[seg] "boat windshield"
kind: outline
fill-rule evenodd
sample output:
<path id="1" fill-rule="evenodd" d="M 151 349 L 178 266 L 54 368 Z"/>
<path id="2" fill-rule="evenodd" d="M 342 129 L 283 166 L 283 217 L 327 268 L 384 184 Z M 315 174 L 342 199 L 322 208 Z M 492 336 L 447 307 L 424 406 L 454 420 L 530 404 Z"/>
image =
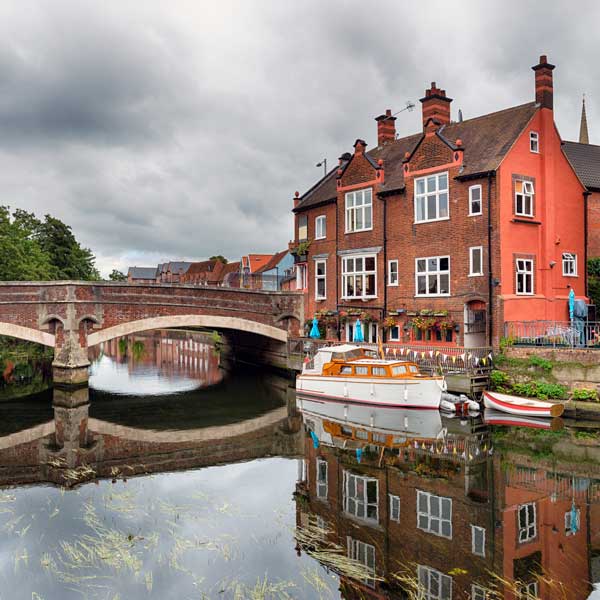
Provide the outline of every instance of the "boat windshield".
<path id="1" fill-rule="evenodd" d="M 348 360 L 358 358 L 363 358 L 363 352 L 361 348 L 355 348 L 357 349 L 347 350 L 339 352 L 332 350 L 332 357 L 338 360 L 342 359 L 343 360 Z"/>

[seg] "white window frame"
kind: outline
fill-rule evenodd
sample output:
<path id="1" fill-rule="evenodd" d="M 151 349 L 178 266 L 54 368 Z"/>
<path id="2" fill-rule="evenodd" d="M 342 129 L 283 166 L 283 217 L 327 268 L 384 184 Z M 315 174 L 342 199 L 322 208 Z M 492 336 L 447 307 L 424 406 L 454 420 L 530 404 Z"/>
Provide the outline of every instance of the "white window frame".
<path id="1" fill-rule="evenodd" d="M 531 131 L 529 136 L 530 146 L 530 152 L 539 154 L 540 150 L 539 149 L 539 133 L 535 131 Z"/>
<path id="2" fill-rule="evenodd" d="M 452 577 L 428 566 L 422 565 L 418 565 L 417 572 L 417 577 L 418 587 L 420 594 L 418 597 L 423 600 L 452 600 L 452 591 L 453 581 Z M 443 595 L 443 581 L 447 579 L 448 589 L 448 595 Z M 431 584 L 432 580 L 437 580 L 437 593 L 433 593 Z M 426 578 L 427 586 L 425 587 L 423 582 Z"/>
<path id="3" fill-rule="evenodd" d="M 421 490 L 417 490 L 417 503 L 416 508 L 417 524 L 417 528 L 431 534 L 448 539 L 452 539 L 453 532 L 452 519 L 452 498 L 435 495 Z M 442 519 L 442 502 L 449 502 L 450 508 L 450 519 Z M 449 522 L 450 533 L 447 535 L 442 533 L 442 523 Z M 438 502 L 439 508 L 438 515 L 432 514 L 432 506 L 433 502 Z M 427 506 L 427 511 L 421 511 L 421 498 L 425 499 Z M 438 521 L 438 532 L 432 527 L 432 522 Z M 427 520 L 426 524 L 420 522 L 422 517 Z"/>
<path id="4" fill-rule="evenodd" d="M 576 535 L 572 528 L 571 517 L 571 508 L 565 512 L 564 519 L 565 531 L 565 535 L 567 536 Z M 581 530 L 580 529 L 580 509 L 576 509 L 576 519 L 577 531 Z"/>
<path id="5" fill-rule="evenodd" d="M 478 185 L 474 185 L 469 187 L 469 211 L 468 216 L 473 216 L 482 215 L 483 201 L 483 196 L 482 187 L 479 183 Z M 473 193 L 477 188 L 479 191 L 479 211 L 473 211 L 473 204 L 474 200 L 473 197 Z"/>
<path id="6" fill-rule="evenodd" d="M 537 600 L 539 597 L 539 588 L 538 583 L 539 582 L 535 581 L 524 584 L 522 584 L 518 587 L 517 594 L 517 598 L 520 600 Z"/>
<path id="7" fill-rule="evenodd" d="M 517 523 L 518 539 L 519 543 L 526 543 L 536 538 L 537 534 L 537 508 L 535 502 L 530 502 L 518 506 L 517 515 Z M 529 511 L 526 510 L 525 513 L 527 516 L 525 524 L 521 526 L 521 510 L 530 506 L 533 506 L 533 522 L 529 522 Z"/>
<path id="8" fill-rule="evenodd" d="M 315 218 L 315 240 L 326 239 L 326 215 L 320 215 Z"/>
<path id="9" fill-rule="evenodd" d="M 486 529 L 482 527 L 471 524 L 472 554 L 485 558 L 486 552 Z M 481 531 L 482 537 L 482 548 L 479 552 L 476 547 L 476 533 Z"/>
<path id="10" fill-rule="evenodd" d="M 326 460 L 321 457 L 317 457 L 315 462 L 316 466 L 316 484 L 317 498 L 326 500 L 328 496 L 328 464 Z M 320 467 L 324 464 L 324 479 L 320 479 L 321 471 Z"/>
<path id="11" fill-rule="evenodd" d="M 307 271 L 306 264 L 297 264 L 296 267 L 296 289 L 306 290 L 307 285 Z"/>
<path id="12" fill-rule="evenodd" d="M 314 261 L 315 267 L 315 300 L 325 300 L 327 296 L 327 282 L 326 278 L 327 272 L 327 261 L 319 259 Z M 322 296 L 319 293 L 319 281 L 323 281 L 324 292 Z M 318 274 L 319 265 L 323 265 L 323 274 Z"/>
<path id="13" fill-rule="evenodd" d="M 399 262 L 396 258 L 388 261 L 388 279 L 387 286 L 399 286 Z M 392 276 L 393 272 L 392 269 L 392 265 L 395 265 L 395 281 Z"/>
<path id="14" fill-rule="evenodd" d="M 516 216 L 534 217 L 534 207 L 535 189 L 532 181 L 526 180 L 515 180 L 515 203 L 514 207 Z M 518 196 L 522 196 L 521 201 L 522 205 L 520 212 L 518 208 Z M 522 184 L 522 191 L 520 192 L 517 190 L 518 184 Z M 527 202 L 529 205 L 529 212 L 526 208 Z"/>
<path id="15" fill-rule="evenodd" d="M 347 536 L 347 542 L 348 558 L 357 562 L 365 566 L 367 570 L 374 577 L 362 579 L 364 583 L 371 587 L 375 587 L 376 561 L 376 553 L 375 546 L 353 538 L 351 536 Z"/>
<path id="16" fill-rule="evenodd" d="M 368 299 L 377 298 L 377 254 L 365 254 L 363 255 L 356 255 L 344 256 L 342 259 L 342 299 Z M 347 285 L 351 276 L 354 281 L 354 292 L 356 292 L 356 278 L 361 276 L 361 295 L 347 295 Z M 374 275 L 374 294 L 370 295 L 366 295 L 366 283 L 369 276 Z M 374 270 L 366 270 L 366 263 L 367 259 L 373 259 L 374 263 Z M 361 271 L 356 271 L 356 261 L 361 258 L 363 267 Z M 353 260 L 354 271 L 347 271 L 347 265 Z"/>
<path id="17" fill-rule="evenodd" d="M 534 261 L 533 259 L 517 258 L 515 261 L 515 271 L 516 275 L 515 286 L 515 295 L 534 295 L 535 291 L 535 284 Z M 523 289 L 526 291 L 519 291 L 519 276 L 523 277 Z M 530 291 L 527 291 L 527 288 L 526 284 L 528 275 L 530 278 Z M 526 267 L 528 262 L 530 269 Z"/>
<path id="18" fill-rule="evenodd" d="M 562 272 L 563 276 L 568 277 L 577 277 L 577 256 L 575 253 L 567 252 L 562 252 Z M 570 268 L 573 271 L 569 272 Z M 571 265 L 571 267 L 568 266 Z"/>
<path id="19" fill-rule="evenodd" d="M 433 174 L 414 179 L 414 224 L 446 220 L 450 219 L 449 210 L 450 205 L 449 200 L 449 176 L 447 171 L 445 172 Z M 430 218 L 429 214 L 428 199 L 429 196 L 435 196 L 435 217 Z M 446 197 L 446 216 L 440 217 L 440 198 L 444 193 Z M 421 200 L 424 204 L 423 213 L 425 218 L 419 219 L 418 216 L 419 212 L 418 207 Z M 435 190 L 427 191 L 428 182 L 435 178 Z M 440 189 L 440 179 L 445 176 L 446 182 L 446 187 Z M 419 192 L 420 183 L 423 183 L 423 191 Z"/>
<path id="20" fill-rule="evenodd" d="M 389 502 L 390 520 L 400 523 L 400 497 L 396 495 L 389 494 Z M 398 515 L 394 516 L 394 510 L 395 512 L 394 506 L 397 505 L 397 514 Z"/>
<path id="21" fill-rule="evenodd" d="M 379 523 L 379 488 L 377 479 L 363 476 L 344 470 L 343 473 L 343 504 L 345 513 L 364 522 L 375 523 Z M 375 482 L 376 497 L 375 501 L 369 503 L 368 498 L 368 484 Z M 358 482 L 362 483 L 363 488 L 362 499 L 358 492 Z M 370 507 L 375 509 L 375 517 L 369 517 L 368 514 Z M 355 495 L 351 497 L 350 490 L 354 485 Z M 359 515 L 361 506 L 363 515 Z"/>
<path id="22" fill-rule="evenodd" d="M 442 256 L 419 257 L 415 259 L 415 296 L 424 297 L 450 296 L 450 276 L 451 270 L 450 255 Z M 448 292 L 440 293 L 419 293 L 419 289 L 418 280 L 420 276 L 426 278 L 426 288 L 429 289 L 429 276 L 437 276 L 437 288 L 440 289 L 441 275 L 445 274 L 448 274 Z M 448 259 L 448 271 L 440 271 L 439 266 L 441 259 Z M 429 271 L 429 264 L 428 260 L 436 259 L 438 265 L 437 270 Z M 422 272 L 418 272 L 418 261 L 422 260 L 425 260 L 425 266 L 426 270 Z"/>
<path id="23" fill-rule="evenodd" d="M 400 340 L 401 336 L 401 332 L 400 334 L 401 329 L 399 325 L 398 324 L 389 329 L 389 340 L 387 341 L 402 341 Z M 397 331 L 395 337 L 392 332 L 395 328 Z"/>
<path id="24" fill-rule="evenodd" d="M 372 188 L 367 188 L 353 191 L 345 193 L 345 233 L 352 233 L 364 231 L 369 231 L 373 229 L 373 213 Z M 363 222 L 361 227 L 356 226 L 358 214 Z M 357 206 L 356 203 L 359 198 L 361 203 Z M 367 227 L 367 216 L 370 224 Z"/>
<path id="25" fill-rule="evenodd" d="M 482 245 L 477 247 L 469 247 L 469 277 L 483 276 L 483 249 Z M 480 257 L 480 268 L 478 272 L 474 271 L 474 258 L 473 260 L 474 251 L 479 251 Z"/>
<path id="26" fill-rule="evenodd" d="M 481 586 L 476 584 L 472 584 L 471 589 L 471 597 L 470 595 L 471 600 L 487 600 L 488 596 L 487 594 L 488 590 Z"/>

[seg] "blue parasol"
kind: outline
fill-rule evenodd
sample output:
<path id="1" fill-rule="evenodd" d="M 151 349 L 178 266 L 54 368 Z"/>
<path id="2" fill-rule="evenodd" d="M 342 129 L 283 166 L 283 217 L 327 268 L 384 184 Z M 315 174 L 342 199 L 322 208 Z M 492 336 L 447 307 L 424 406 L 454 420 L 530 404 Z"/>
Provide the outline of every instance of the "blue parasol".
<path id="1" fill-rule="evenodd" d="M 312 439 L 313 443 L 313 446 L 316 450 L 319 446 L 319 440 L 316 434 L 311 430 L 310 431 L 310 435 Z"/>
<path id="2" fill-rule="evenodd" d="M 353 342 L 364 342 L 364 337 L 362 327 L 360 320 L 361 319 L 357 319 L 354 327 L 353 336 Z"/>
<path id="3" fill-rule="evenodd" d="M 320 337 L 320 333 L 318 325 L 318 319 L 314 316 L 312 323 L 312 327 L 310 332 L 309 337 L 317 339 L 321 338 Z"/>
<path id="4" fill-rule="evenodd" d="M 573 501 L 570 513 L 571 529 L 571 530 L 573 534 L 577 533 L 579 529 L 578 516 L 578 511 L 576 507 L 574 502 Z"/>
<path id="5" fill-rule="evenodd" d="M 356 448 L 356 458 L 358 463 L 361 463 L 362 456 L 362 452 L 363 452 L 361 448 Z"/>
<path id="6" fill-rule="evenodd" d="M 574 317 L 575 295 L 573 288 L 571 288 L 569 294 L 568 301 L 569 311 L 569 315 L 571 322 L 573 321 Z"/>

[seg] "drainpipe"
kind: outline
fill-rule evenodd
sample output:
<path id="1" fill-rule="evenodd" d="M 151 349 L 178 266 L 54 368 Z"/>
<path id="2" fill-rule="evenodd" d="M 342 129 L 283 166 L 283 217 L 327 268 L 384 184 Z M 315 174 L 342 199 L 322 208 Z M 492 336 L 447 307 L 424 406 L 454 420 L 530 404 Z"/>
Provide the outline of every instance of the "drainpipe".
<path id="1" fill-rule="evenodd" d="M 387 310 L 387 291 L 388 283 L 387 276 L 388 278 L 387 265 L 387 226 L 386 228 L 387 220 L 387 203 L 385 199 L 381 198 L 383 205 L 383 263 L 384 261 L 383 270 L 384 279 L 383 282 L 384 290 L 383 297 L 383 301 L 382 322 L 385 317 L 385 313 Z M 381 332 L 382 338 L 382 342 L 387 342 L 385 328 L 382 326 Z"/>
<path id="2" fill-rule="evenodd" d="M 584 266 L 583 264 L 584 272 L 584 288 L 586 297 L 589 297 L 588 291 L 588 270 L 587 266 L 588 258 L 588 204 L 589 200 L 588 199 L 592 192 L 587 191 L 587 190 L 583 192 L 584 202 Z"/>
<path id="3" fill-rule="evenodd" d="M 339 278 L 340 274 L 339 263 L 339 258 L 337 253 L 338 249 L 338 206 L 337 199 L 336 197 L 335 208 L 335 245 L 334 249 L 335 271 L 335 279 L 336 301 L 336 312 L 338 312 L 337 325 L 337 329 L 338 341 L 342 340 L 341 339 L 341 328 L 339 316 Z"/>
<path id="4" fill-rule="evenodd" d="M 487 219 L 488 238 L 487 240 L 488 260 L 488 343 L 490 347 L 493 346 L 493 300 L 493 283 L 492 260 L 492 241 L 491 237 L 492 231 L 492 211 L 491 202 L 492 178 L 496 173 L 493 171 L 488 171 L 488 178 Z"/>

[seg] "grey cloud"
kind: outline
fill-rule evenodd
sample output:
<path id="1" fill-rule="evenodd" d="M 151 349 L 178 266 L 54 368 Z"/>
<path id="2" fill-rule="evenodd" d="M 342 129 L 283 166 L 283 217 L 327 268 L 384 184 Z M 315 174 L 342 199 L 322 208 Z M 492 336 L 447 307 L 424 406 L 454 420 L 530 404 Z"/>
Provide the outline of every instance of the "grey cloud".
<path id="1" fill-rule="evenodd" d="M 543 6 L 511 0 L 501 4 L 471 0 L 455 4 L 439 1 L 408 4 L 387 0 L 375 5 L 357 1 L 287 3 L 273 0 L 257 3 L 227 0 L 215 5 L 187 1 L 98 3 L 90 0 L 22 3 L 15 1 L 0 9 L 0 182 L 2 202 L 43 213 L 50 212 L 72 224 L 79 238 L 97 253 L 103 272 L 145 259 L 202 258 L 218 252 L 236 258 L 249 251 L 275 251 L 284 247 L 291 236 L 293 191 L 307 189 L 322 172 L 313 165 L 327 156 L 330 167 L 361 136 L 372 146 L 376 140 L 375 117 L 388 107 L 399 111 L 409 99 L 417 103 L 416 111 L 399 113 L 396 127 L 402 135 L 417 132 L 421 124 L 419 99 L 432 79 L 445 89 L 467 118 L 533 99 L 533 65 L 543 52 L 555 63 L 556 121 L 565 139 L 577 136 L 581 94 L 587 92 L 591 141 L 600 141 L 600 84 L 592 76 L 600 43 L 589 31 L 589 23 L 600 18 L 600 7 L 591 2 L 548 2 Z"/>

